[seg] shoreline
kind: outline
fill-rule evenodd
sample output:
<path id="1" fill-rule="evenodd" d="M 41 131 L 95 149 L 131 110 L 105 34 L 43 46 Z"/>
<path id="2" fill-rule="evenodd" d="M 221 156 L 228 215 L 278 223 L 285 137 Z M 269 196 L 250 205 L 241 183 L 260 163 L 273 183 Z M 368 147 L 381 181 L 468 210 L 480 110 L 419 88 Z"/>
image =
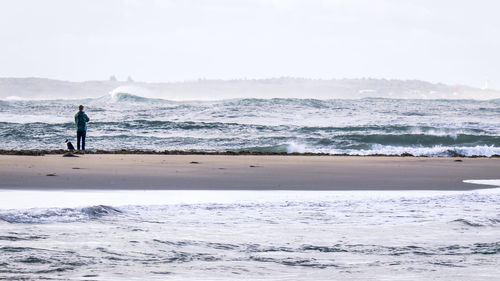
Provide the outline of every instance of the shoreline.
<path id="1" fill-rule="evenodd" d="M 500 158 L 500 154 L 495 154 L 490 156 L 482 155 L 471 155 L 469 156 L 457 153 L 454 153 L 448 156 L 436 156 L 414 155 L 407 152 L 400 154 L 369 154 L 365 155 L 345 154 L 318 153 L 312 152 L 295 152 L 291 153 L 285 152 L 267 152 L 243 150 L 239 151 L 197 151 L 175 150 L 165 150 L 161 151 L 151 150 L 135 150 L 124 149 L 120 150 L 86 150 L 84 154 L 91 155 L 110 155 L 108 154 L 117 155 L 227 155 L 225 156 L 232 155 L 239 156 L 243 155 L 260 156 L 325 156 L 348 157 L 405 157 L 428 158 Z M 33 156 L 58 155 L 63 155 L 68 153 L 68 151 L 63 149 L 53 150 L 10 150 L 0 149 L 0 155 Z"/>
<path id="2" fill-rule="evenodd" d="M 500 158 L 408 157 L 364 156 L 256 155 L 166 155 L 112 154 L 85 154 L 78 157 L 63 157 L 59 155 L 47 155 L 39 157 L 25 157 L 13 155 L 0 155 L 0 189 L 5 190 L 148 190 L 458 190 L 470 190 L 496 187 L 464 183 L 463 180 L 486 179 L 500 179 Z"/>

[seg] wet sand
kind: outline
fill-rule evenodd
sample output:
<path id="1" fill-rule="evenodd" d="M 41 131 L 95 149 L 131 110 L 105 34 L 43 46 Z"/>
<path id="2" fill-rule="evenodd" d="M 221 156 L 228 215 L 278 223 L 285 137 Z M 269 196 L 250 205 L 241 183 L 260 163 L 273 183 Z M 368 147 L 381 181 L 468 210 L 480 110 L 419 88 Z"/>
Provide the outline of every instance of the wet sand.
<path id="1" fill-rule="evenodd" d="M 0 155 L 0 189 L 117 189 L 216 190 L 466 190 L 489 187 L 485 185 L 477 185 L 461 182 L 470 179 L 500 179 L 500 158 L 459 158 L 393 157 L 317 156 L 244 156 L 212 155 L 80 155 L 80 157 L 63 157 L 59 155 L 35 156 L 20 156 Z"/>

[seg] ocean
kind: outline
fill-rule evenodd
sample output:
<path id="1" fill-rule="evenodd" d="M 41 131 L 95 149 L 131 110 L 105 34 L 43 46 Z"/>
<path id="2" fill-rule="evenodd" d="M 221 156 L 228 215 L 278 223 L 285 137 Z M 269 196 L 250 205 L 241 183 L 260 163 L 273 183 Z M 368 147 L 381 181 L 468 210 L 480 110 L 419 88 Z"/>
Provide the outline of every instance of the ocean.
<path id="1" fill-rule="evenodd" d="M 500 273 L 500 188 L 471 191 L 207 191 L 26 191 L 0 190 L 0 280 L 299 280 L 497 280 Z"/>
<path id="2" fill-rule="evenodd" d="M 154 151 L 175 150 L 214 152 L 238 151 L 293 153 L 298 152 L 362 155 L 378 154 L 397 155 L 408 153 L 418 156 L 443 156 L 466 155 L 491 156 L 500 153 L 500 99 L 482 101 L 472 100 L 387 99 L 379 98 L 318 100 L 314 99 L 234 99 L 215 101 L 176 101 L 138 96 L 126 93 L 114 92 L 103 97 L 77 100 L 30 100 L 8 99 L 0 100 L 0 149 L 13 149 L 42 150 L 65 149 L 65 138 L 77 142 L 73 117 L 79 104 L 84 104 L 91 120 L 87 136 L 87 150 L 150 150 Z"/>
<path id="3" fill-rule="evenodd" d="M 84 191 L 0 190 L 0 280 L 358 280 L 496 280 L 500 274 L 500 188 L 469 191 L 168 191 L 142 190 Z M 362 99 L 235 99 L 215 101 L 175 101 L 142 97 L 124 93 L 114 93 L 103 97 L 78 100 L 0 100 L 0 150 L 39 150 L 65 149 L 65 138 L 76 142 L 73 117 L 79 104 L 84 104 L 91 121 L 88 126 L 87 150 L 175 150 L 213 152 L 239 151 L 294 153 L 303 152 L 358 155 L 382 154 L 399 155 L 406 153 L 421 156 L 500 155 L 500 100 L 443 100 L 366 98 Z"/>

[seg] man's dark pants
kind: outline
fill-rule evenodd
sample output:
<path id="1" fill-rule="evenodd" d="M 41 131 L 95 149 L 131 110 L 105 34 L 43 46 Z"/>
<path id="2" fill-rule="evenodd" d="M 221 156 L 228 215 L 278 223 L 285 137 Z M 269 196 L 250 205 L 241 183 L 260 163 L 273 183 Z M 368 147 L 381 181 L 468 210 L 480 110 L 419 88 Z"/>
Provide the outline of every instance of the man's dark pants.
<path id="1" fill-rule="evenodd" d="M 80 150 L 80 139 L 82 142 L 82 150 L 85 150 L 85 145 L 86 131 L 82 131 L 78 130 L 77 133 L 77 150 Z"/>

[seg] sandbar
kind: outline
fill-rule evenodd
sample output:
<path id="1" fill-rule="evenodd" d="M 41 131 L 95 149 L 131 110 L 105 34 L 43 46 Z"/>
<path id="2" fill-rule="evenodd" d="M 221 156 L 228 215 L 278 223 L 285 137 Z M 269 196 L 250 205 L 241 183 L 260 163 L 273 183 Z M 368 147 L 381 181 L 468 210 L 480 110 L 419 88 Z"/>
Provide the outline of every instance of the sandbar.
<path id="1" fill-rule="evenodd" d="M 0 189 L 44 189 L 57 190 L 80 189 L 140 189 L 163 190 L 469 190 L 489 187 L 462 182 L 473 179 L 500 179 L 500 158 L 407 157 L 327 156 L 263 156 L 247 155 L 243 156 L 221 155 L 124 155 L 88 154 L 77 157 L 64 157 L 60 155 L 28 156 L 0 155 Z"/>

